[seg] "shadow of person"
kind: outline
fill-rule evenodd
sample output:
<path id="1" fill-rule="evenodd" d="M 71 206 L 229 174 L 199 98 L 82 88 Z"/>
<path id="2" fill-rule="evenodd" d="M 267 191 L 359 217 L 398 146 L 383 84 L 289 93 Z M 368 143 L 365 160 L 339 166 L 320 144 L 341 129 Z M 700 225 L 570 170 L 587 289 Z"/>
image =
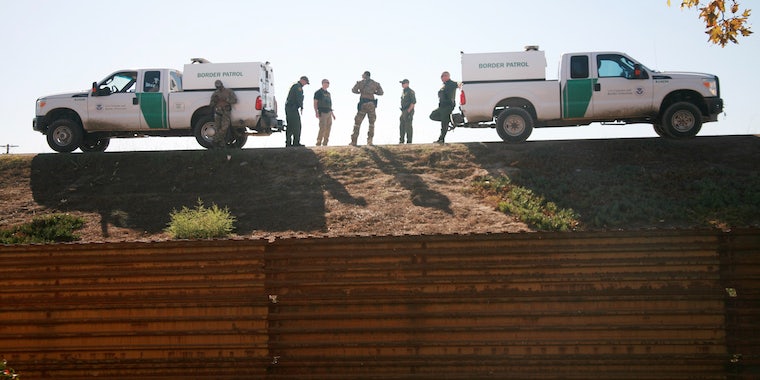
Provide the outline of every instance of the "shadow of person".
<path id="1" fill-rule="evenodd" d="M 367 200 L 363 197 L 355 197 L 350 194 L 343 184 L 325 172 L 321 172 L 320 179 L 325 189 L 333 198 L 342 203 L 359 206 L 367 206 Z"/>
<path id="2" fill-rule="evenodd" d="M 438 209 L 452 215 L 451 202 L 447 196 L 430 188 L 420 176 L 414 173 L 397 159 L 392 152 L 385 148 L 379 147 L 375 147 L 367 150 L 368 155 L 376 164 L 378 168 L 386 174 L 394 176 L 394 179 L 404 188 L 410 192 L 410 199 L 415 206 Z"/>

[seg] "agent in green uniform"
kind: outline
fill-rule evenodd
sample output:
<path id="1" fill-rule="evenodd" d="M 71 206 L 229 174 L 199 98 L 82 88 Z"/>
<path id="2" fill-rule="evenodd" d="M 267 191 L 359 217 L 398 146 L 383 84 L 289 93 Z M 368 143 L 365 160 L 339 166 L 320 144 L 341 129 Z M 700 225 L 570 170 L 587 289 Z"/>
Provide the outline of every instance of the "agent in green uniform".
<path id="1" fill-rule="evenodd" d="M 441 76 L 441 78 L 443 85 L 438 93 L 439 105 L 438 109 L 433 113 L 437 115 L 441 124 L 441 130 L 440 135 L 436 143 L 443 144 L 449 127 L 451 114 L 455 107 L 455 99 L 456 91 L 458 87 L 457 83 L 450 79 L 450 74 L 448 71 L 444 71 Z"/>
<path id="2" fill-rule="evenodd" d="M 303 102 L 304 98 L 303 91 L 303 86 L 309 84 L 309 80 L 306 76 L 302 76 L 299 81 L 293 84 L 290 89 L 287 97 L 285 106 L 287 127 L 286 128 L 286 147 L 294 146 L 295 147 L 304 146 L 300 143 L 301 129 L 301 119 L 300 114 L 303 109 Z"/>
<path id="3" fill-rule="evenodd" d="M 404 79 L 400 82 L 402 86 L 401 105 L 400 127 L 399 129 L 400 133 L 399 144 L 403 144 L 405 140 L 407 144 L 412 144 L 413 131 L 412 122 L 414 114 L 414 109 L 416 102 L 416 96 L 414 91 L 409 86 L 409 79 Z"/>

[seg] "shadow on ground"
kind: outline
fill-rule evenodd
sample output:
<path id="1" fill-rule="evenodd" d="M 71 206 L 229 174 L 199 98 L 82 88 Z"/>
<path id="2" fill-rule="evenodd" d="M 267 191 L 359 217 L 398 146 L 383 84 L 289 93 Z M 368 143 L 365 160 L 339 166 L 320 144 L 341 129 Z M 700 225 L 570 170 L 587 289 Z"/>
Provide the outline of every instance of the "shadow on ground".
<path id="1" fill-rule="evenodd" d="M 226 152 L 208 151 L 126 152 L 91 154 L 39 154 L 32 161 L 31 188 L 36 202 L 49 208 L 65 212 L 76 211 L 100 213 L 103 236 L 109 237 L 108 225 L 138 229 L 151 233 L 159 233 L 168 225 L 170 213 L 183 207 L 195 207 L 199 198 L 207 206 L 214 204 L 228 208 L 237 219 L 236 233 L 244 235 L 255 231 L 318 231 L 326 229 L 322 178 L 318 170 L 318 159 L 311 150 L 258 149 Z M 339 183 L 329 182 L 329 190 L 335 194 L 347 194 Z"/>
<path id="2" fill-rule="evenodd" d="M 675 140 L 659 138 L 600 140 L 544 141 L 513 145 L 495 143 L 467 145 L 476 162 L 493 177 L 506 176 L 515 184 L 529 189 L 546 200 L 576 211 L 584 229 L 684 227 L 718 227 L 755 225 L 760 222 L 760 139 L 752 136 L 706 136 L 685 140 Z"/>
<path id="3" fill-rule="evenodd" d="M 451 201 L 447 196 L 430 188 L 425 182 L 420 175 L 417 174 L 388 149 L 380 147 L 376 147 L 373 149 L 368 149 L 367 153 L 375 164 L 383 173 L 393 176 L 396 182 L 410 193 L 411 202 L 416 206 L 430 208 L 438 209 L 448 214 L 453 214 L 451 207 Z"/>

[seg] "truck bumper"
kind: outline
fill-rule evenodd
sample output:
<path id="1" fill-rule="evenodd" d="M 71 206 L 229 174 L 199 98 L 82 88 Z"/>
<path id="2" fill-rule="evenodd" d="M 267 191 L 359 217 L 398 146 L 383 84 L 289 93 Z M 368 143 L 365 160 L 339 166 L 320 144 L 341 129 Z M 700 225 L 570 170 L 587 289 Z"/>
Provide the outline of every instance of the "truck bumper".
<path id="1" fill-rule="evenodd" d="M 464 115 L 461 113 L 452 113 L 451 116 L 451 120 L 452 124 L 456 127 L 460 126 L 464 126 L 466 124 L 465 121 Z"/>
<path id="2" fill-rule="evenodd" d="M 723 112 L 724 103 L 722 99 L 717 97 L 711 98 L 704 98 L 707 106 L 708 115 L 707 113 L 707 121 L 716 121 L 719 114 Z"/>
<path id="3" fill-rule="evenodd" d="M 36 116 L 33 120 L 33 130 L 36 131 L 43 133 L 45 132 L 44 119 L 44 117 L 40 116 Z"/>

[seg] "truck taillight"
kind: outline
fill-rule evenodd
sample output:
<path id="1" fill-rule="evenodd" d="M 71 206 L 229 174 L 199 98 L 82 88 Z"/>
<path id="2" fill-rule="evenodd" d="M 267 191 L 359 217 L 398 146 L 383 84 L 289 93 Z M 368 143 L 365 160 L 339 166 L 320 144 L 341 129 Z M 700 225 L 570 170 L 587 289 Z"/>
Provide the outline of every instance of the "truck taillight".
<path id="1" fill-rule="evenodd" d="M 464 90 L 460 91 L 460 105 L 465 105 L 466 103 L 466 96 Z"/>
<path id="2" fill-rule="evenodd" d="M 262 96 L 258 96 L 256 100 L 255 107 L 256 110 L 262 110 L 263 108 L 263 101 L 261 97 Z"/>

